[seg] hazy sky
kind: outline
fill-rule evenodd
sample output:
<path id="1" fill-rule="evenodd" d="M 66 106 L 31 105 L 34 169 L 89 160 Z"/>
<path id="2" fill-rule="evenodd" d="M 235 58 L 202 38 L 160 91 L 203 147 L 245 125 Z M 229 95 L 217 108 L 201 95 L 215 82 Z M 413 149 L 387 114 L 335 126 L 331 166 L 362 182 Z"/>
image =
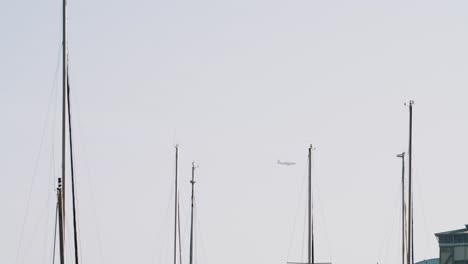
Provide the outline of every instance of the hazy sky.
<path id="1" fill-rule="evenodd" d="M 305 260 L 304 235 L 306 161 L 308 144 L 314 144 L 314 193 L 316 220 L 316 260 L 340 264 L 393 263 L 400 261 L 400 161 L 394 155 L 407 150 L 408 110 L 403 103 L 414 98 L 415 253 L 417 260 L 439 256 L 435 233 L 459 228 L 468 223 L 466 203 L 468 131 L 466 92 L 468 81 L 468 3 L 464 1 L 283 1 L 244 0 L 229 1 L 113 1 L 69 0 L 69 53 L 80 235 L 82 264 L 172 263 L 172 237 L 174 144 L 180 144 L 180 179 L 184 262 L 188 264 L 189 183 L 191 162 L 195 160 L 200 166 L 197 172 L 197 264 L 276 263 Z M 55 202 L 54 188 L 60 169 L 61 1 L 1 1 L 0 6 L 0 121 L 0 208 L 2 212 L 0 230 L 0 263 L 51 263 Z M 296 166 L 282 167 L 275 164 L 278 159 L 298 162 Z"/>

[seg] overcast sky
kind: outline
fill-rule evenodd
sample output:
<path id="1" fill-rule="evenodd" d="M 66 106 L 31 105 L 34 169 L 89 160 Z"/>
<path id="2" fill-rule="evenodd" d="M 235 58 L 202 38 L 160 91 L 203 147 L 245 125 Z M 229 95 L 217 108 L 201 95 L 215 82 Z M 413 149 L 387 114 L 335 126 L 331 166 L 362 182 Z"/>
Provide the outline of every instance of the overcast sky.
<path id="1" fill-rule="evenodd" d="M 316 261 L 331 261 L 338 264 L 393 263 L 400 261 L 400 160 L 394 156 L 408 148 L 408 109 L 403 103 L 414 98 L 415 260 L 438 257 L 438 245 L 433 233 L 461 228 L 468 223 L 468 212 L 465 208 L 468 167 L 466 163 L 468 143 L 467 98 L 468 72 L 468 3 L 463 1 L 311 1 L 241 0 L 233 1 L 69 0 L 69 61 L 82 263 L 143 263 L 166 264 L 172 262 L 174 144 L 180 144 L 180 182 L 182 219 L 183 261 L 188 264 L 188 250 L 191 161 L 200 164 L 196 174 L 197 216 L 196 243 L 196 264 L 283 263 L 287 261 L 306 261 L 304 248 L 307 162 L 308 144 L 315 144 L 313 175 L 316 229 Z M 51 263 L 55 208 L 55 184 L 60 171 L 61 1 L 1 1 L 0 6 L 0 118 L 1 122 L 0 139 L 0 263 Z M 297 162 L 295 166 L 285 167 L 276 165 L 278 159 Z M 71 262 L 71 237 L 67 237 L 67 254 Z"/>

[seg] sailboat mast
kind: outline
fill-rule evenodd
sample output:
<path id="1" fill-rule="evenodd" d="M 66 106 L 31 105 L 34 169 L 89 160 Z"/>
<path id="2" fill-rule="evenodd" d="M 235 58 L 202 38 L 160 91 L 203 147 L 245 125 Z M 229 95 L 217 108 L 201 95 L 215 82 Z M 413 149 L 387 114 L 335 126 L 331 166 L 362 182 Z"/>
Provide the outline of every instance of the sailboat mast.
<path id="1" fill-rule="evenodd" d="M 175 193 L 174 220 L 174 264 L 176 264 L 177 260 L 177 231 L 178 211 L 178 145 L 176 145 L 175 148 Z"/>
<path id="2" fill-rule="evenodd" d="M 190 253 L 189 264 L 193 264 L 193 241 L 194 217 L 194 198 L 195 200 L 194 193 L 194 188 L 195 182 L 194 178 L 195 170 L 195 164 L 193 161 L 192 166 L 192 178 L 190 182 L 192 185 L 191 205 L 191 220 L 190 239 Z"/>
<path id="3" fill-rule="evenodd" d="M 62 227 L 60 227 L 60 239 L 64 244 L 65 242 L 65 198 L 66 190 L 65 186 L 66 181 L 65 177 L 66 173 L 66 103 L 67 63 L 67 52 L 66 29 L 66 0 L 63 0 L 62 13 L 62 156 L 61 165 L 62 169 L 61 176 L 61 185 L 60 190 L 57 192 L 60 193 L 61 205 L 59 217 L 62 223 Z M 61 247 L 61 254 L 63 254 L 63 247 Z M 64 259 L 61 258 L 62 264 L 63 264 Z"/>
<path id="4" fill-rule="evenodd" d="M 180 207 L 178 203 L 178 230 L 179 252 L 179 264 L 182 264 L 182 253 L 181 238 L 181 234 L 180 221 L 181 223 L 180 218 Z"/>
<path id="5" fill-rule="evenodd" d="M 308 238 L 308 263 L 310 264 L 314 264 L 314 243 L 313 222 L 313 217 L 312 212 L 313 208 L 312 199 L 312 178 L 311 174 L 312 162 L 312 153 L 313 147 L 311 144 L 308 151 L 308 219 L 309 223 Z"/>
<path id="6" fill-rule="evenodd" d="M 409 157 L 408 186 L 408 226 L 409 224 L 408 233 L 408 240 L 407 244 L 408 248 L 407 255 L 407 264 L 414 264 L 413 235 L 413 213 L 412 180 L 412 113 L 414 101 L 413 103 L 412 99 L 409 103 L 409 146 L 408 153 Z"/>
<path id="7" fill-rule="evenodd" d="M 405 221 L 405 183 L 404 179 L 405 171 L 405 159 L 404 161 L 405 156 L 405 152 L 401 153 L 396 156 L 402 159 L 402 174 L 401 178 L 402 190 L 402 264 L 405 264 L 405 228 L 406 230 Z"/>
<path id="8" fill-rule="evenodd" d="M 64 224 L 62 216 L 63 214 L 63 209 L 62 200 L 63 202 L 62 195 L 62 183 L 60 178 L 58 179 L 57 196 L 58 219 L 59 227 L 59 231 L 60 259 L 60 263 L 63 264 L 65 263 L 64 254 Z"/>

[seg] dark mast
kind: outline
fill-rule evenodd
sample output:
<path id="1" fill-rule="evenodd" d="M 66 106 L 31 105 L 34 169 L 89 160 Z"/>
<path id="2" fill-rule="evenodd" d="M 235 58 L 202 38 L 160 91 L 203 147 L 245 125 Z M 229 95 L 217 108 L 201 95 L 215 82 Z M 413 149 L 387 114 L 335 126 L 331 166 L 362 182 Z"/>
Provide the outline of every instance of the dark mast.
<path id="1" fill-rule="evenodd" d="M 178 217 L 178 145 L 176 145 L 175 148 L 175 202 L 174 211 L 175 209 L 174 216 L 174 264 L 176 264 L 177 258 L 177 237 Z"/>
<path id="2" fill-rule="evenodd" d="M 180 221 L 181 223 L 180 218 L 180 204 L 179 202 L 177 207 L 178 209 L 178 231 L 179 247 L 179 264 L 182 264 L 182 253 L 181 234 Z"/>
<path id="3" fill-rule="evenodd" d="M 59 200 L 58 217 L 59 218 L 60 254 L 61 264 L 65 263 L 64 255 L 65 245 L 65 240 L 66 220 L 65 216 L 66 206 L 66 184 L 66 131 L 67 111 L 68 113 L 68 124 L 69 134 L 71 174 L 72 198 L 72 203 L 74 242 L 74 250 L 75 264 L 79 264 L 78 251 L 78 240 L 76 214 L 75 189 L 73 158 L 72 129 L 71 122 L 71 115 L 69 91 L 70 91 L 68 73 L 68 63 L 67 40 L 67 0 L 63 0 L 62 3 L 62 78 L 62 161 L 61 165 L 62 169 L 61 178 L 58 179 L 57 195 Z"/>
<path id="4" fill-rule="evenodd" d="M 404 178 L 405 172 L 405 152 L 402 153 L 397 155 L 398 158 L 401 158 L 402 162 L 402 174 L 401 178 L 402 190 L 402 264 L 405 264 L 405 233 L 406 229 L 405 220 L 405 176 Z"/>
<path id="5" fill-rule="evenodd" d="M 62 168 L 61 176 L 58 180 L 57 194 L 59 201 L 59 228 L 60 258 L 61 264 L 65 263 L 64 255 L 65 231 L 65 197 L 65 193 L 66 157 L 66 113 L 67 73 L 67 59 L 66 22 L 67 18 L 66 13 L 66 0 L 63 0 L 62 13 L 62 151 L 61 170 Z"/>
<path id="6" fill-rule="evenodd" d="M 312 179 L 312 153 L 315 149 L 311 143 L 308 150 L 308 213 L 307 211 L 308 217 L 308 240 L 307 244 L 308 250 L 308 257 L 307 262 L 287 262 L 287 264 L 315 264 L 314 247 L 314 232 L 313 209 L 313 202 Z M 332 264 L 330 263 L 321 263 L 324 264 Z"/>
<path id="7" fill-rule="evenodd" d="M 66 8 L 67 0 L 63 0 L 62 21 L 62 159 L 61 163 L 62 167 L 62 171 L 61 175 L 62 179 L 62 188 L 61 192 L 62 198 L 62 212 L 61 216 L 63 222 L 65 219 L 65 195 L 66 179 L 65 181 L 66 167 L 65 165 L 66 161 L 66 115 L 67 81 L 67 40 L 66 23 L 67 19 Z M 65 230 L 63 230 L 64 235 L 65 237 Z"/>
<path id="8" fill-rule="evenodd" d="M 312 210 L 313 210 L 312 188 L 312 178 L 311 174 L 312 164 L 312 153 L 313 147 L 311 144 L 308 150 L 308 220 L 309 224 L 308 237 L 308 263 L 310 264 L 314 264 L 314 242 L 313 221 L 313 214 Z"/>
<path id="9" fill-rule="evenodd" d="M 409 174 L 408 181 L 408 222 L 409 228 L 408 226 L 407 259 L 407 264 L 414 264 L 414 249 L 413 244 L 414 246 L 413 235 L 413 212 L 412 189 L 412 113 L 414 101 L 410 100 L 409 103 L 409 147 L 408 151 L 409 165 L 408 176 Z"/>
<path id="10" fill-rule="evenodd" d="M 194 161 L 192 164 L 192 178 L 190 182 L 192 185 L 191 205 L 191 220 L 190 239 L 190 253 L 189 264 L 193 264 L 193 243 L 194 219 L 194 199 L 195 201 L 194 192 L 194 187 L 195 183 L 194 176 L 196 167 Z"/>
<path id="11" fill-rule="evenodd" d="M 59 247 L 60 253 L 59 251 L 60 259 L 60 263 L 63 264 L 64 262 L 64 224 L 62 216 L 63 214 L 63 209 L 62 200 L 63 202 L 62 193 L 62 185 L 61 178 L 58 178 L 57 197 L 57 201 L 58 217 L 57 215 L 59 227 L 58 225 L 59 233 L 59 241 L 60 249 Z"/>

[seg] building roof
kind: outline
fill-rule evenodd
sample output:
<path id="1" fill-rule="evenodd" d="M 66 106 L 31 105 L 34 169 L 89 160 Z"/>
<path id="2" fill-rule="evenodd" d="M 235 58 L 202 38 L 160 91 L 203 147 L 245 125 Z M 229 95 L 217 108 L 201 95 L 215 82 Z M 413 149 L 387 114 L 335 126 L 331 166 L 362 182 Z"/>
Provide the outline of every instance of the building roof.
<path id="1" fill-rule="evenodd" d="M 418 262 L 415 264 L 439 264 L 439 258 L 432 258 L 434 259 L 429 259 Z"/>
<path id="2" fill-rule="evenodd" d="M 437 233 L 435 235 L 437 238 L 440 247 L 449 247 L 459 245 L 467 245 L 468 243 L 468 225 L 465 225 L 465 228 L 463 229 L 454 230 L 445 232 Z"/>
<path id="3" fill-rule="evenodd" d="M 438 237 L 446 235 L 464 234 L 468 234 L 468 224 L 466 224 L 464 229 L 460 229 L 449 231 L 437 233 L 436 232 L 435 236 Z"/>

